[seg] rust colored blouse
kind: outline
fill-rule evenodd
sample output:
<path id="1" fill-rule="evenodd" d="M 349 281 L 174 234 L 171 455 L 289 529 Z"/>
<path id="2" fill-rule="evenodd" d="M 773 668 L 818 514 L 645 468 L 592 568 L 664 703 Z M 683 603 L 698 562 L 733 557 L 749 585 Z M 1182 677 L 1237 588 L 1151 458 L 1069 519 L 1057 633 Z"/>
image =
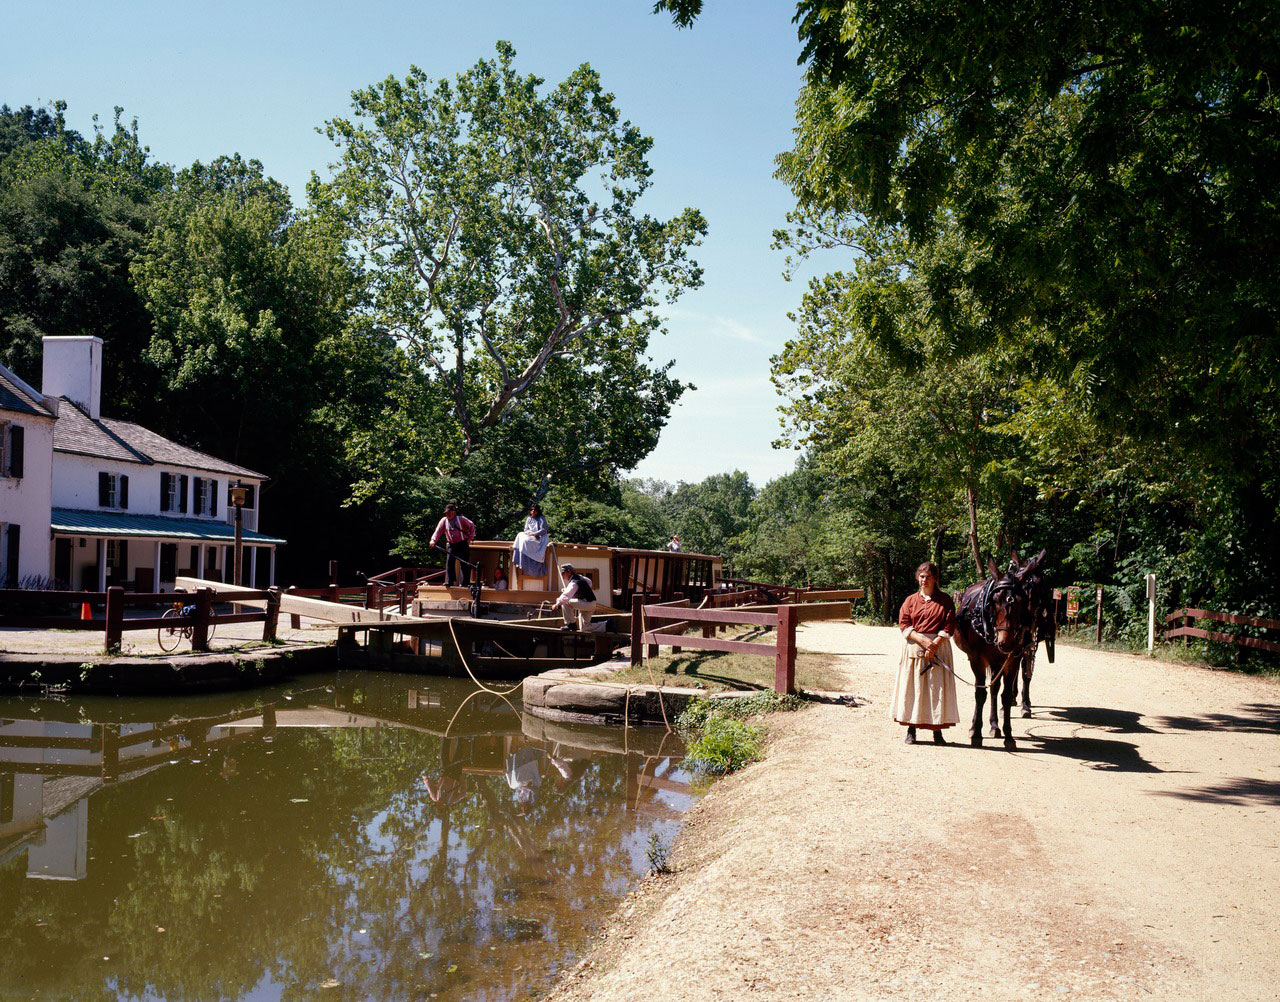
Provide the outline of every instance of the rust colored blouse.
<path id="1" fill-rule="evenodd" d="M 904 601 L 899 614 L 898 625 L 904 636 L 911 630 L 929 634 L 941 633 L 951 636 L 955 633 L 956 622 L 954 602 L 950 596 L 940 589 L 935 589 L 934 594 L 928 599 L 916 591 Z"/>

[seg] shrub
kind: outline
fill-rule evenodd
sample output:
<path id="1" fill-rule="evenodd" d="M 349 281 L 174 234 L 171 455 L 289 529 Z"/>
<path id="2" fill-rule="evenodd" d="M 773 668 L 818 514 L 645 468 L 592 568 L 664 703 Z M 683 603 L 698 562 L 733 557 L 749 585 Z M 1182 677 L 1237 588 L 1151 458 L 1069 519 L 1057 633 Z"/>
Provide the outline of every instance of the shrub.
<path id="1" fill-rule="evenodd" d="M 761 758 L 762 750 L 762 728 L 716 714 L 706 717 L 701 733 L 688 745 L 685 763 L 696 771 L 711 774 L 722 774 L 731 772 Z"/>

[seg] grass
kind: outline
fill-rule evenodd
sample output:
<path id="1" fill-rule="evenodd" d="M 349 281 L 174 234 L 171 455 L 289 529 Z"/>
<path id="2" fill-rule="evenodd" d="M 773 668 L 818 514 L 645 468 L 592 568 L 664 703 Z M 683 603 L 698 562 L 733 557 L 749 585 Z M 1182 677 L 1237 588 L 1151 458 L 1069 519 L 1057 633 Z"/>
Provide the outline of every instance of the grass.
<path id="1" fill-rule="evenodd" d="M 771 690 L 774 684 L 775 660 L 773 656 L 694 650 L 676 654 L 668 653 L 610 676 L 609 680 L 631 684 L 651 684 L 697 688 L 710 692 L 750 689 Z M 795 680 L 797 688 L 808 690 L 839 690 L 845 687 L 844 677 L 837 667 L 838 659 L 832 655 L 798 652 L 796 663 Z M 735 631 L 731 628 L 720 639 L 772 642 L 772 634 L 753 628 L 746 628 Z"/>

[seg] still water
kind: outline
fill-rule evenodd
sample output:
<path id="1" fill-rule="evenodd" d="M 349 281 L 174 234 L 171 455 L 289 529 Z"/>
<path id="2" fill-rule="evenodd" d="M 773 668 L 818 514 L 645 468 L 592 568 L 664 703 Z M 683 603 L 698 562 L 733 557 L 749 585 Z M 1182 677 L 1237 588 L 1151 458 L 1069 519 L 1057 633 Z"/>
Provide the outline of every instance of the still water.
<path id="1" fill-rule="evenodd" d="M 652 835 L 669 844 L 692 797 L 677 740 L 658 731 L 571 727 L 521 715 L 519 704 L 450 680 L 377 673 L 343 672 L 247 694 L 159 699 L 0 699 L 0 998 L 187 999 L 522 999 L 538 995 L 584 950 L 593 931 L 644 871 Z"/>

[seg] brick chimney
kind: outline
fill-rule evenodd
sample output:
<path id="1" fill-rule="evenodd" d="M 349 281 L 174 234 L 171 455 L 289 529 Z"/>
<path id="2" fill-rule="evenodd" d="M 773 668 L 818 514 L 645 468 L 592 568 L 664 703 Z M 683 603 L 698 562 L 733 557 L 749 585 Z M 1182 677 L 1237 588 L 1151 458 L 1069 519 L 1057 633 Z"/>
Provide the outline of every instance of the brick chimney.
<path id="1" fill-rule="evenodd" d="M 42 393 L 49 397 L 65 397 L 81 406 L 94 421 L 100 418 L 103 341 L 95 336 L 45 336 L 43 342 Z"/>

